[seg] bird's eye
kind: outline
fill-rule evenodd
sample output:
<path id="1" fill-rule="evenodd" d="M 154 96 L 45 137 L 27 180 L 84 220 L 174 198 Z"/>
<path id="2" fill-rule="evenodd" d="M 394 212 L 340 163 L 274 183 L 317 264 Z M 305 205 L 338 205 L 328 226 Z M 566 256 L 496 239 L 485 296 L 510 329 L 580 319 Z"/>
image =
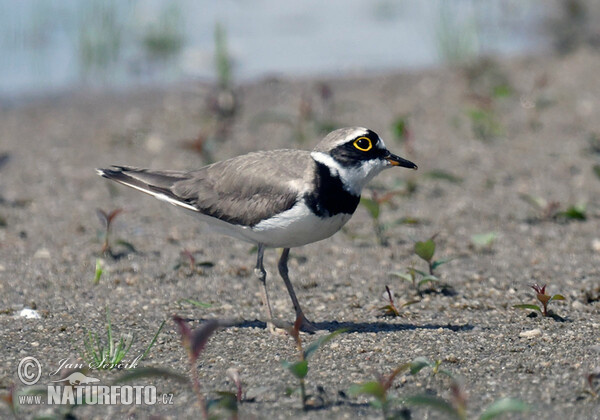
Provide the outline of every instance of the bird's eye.
<path id="1" fill-rule="evenodd" d="M 359 137 L 353 143 L 354 147 L 361 151 L 366 152 L 370 150 L 373 146 L 371 141 L 369 138 L 365 137 Z"/>

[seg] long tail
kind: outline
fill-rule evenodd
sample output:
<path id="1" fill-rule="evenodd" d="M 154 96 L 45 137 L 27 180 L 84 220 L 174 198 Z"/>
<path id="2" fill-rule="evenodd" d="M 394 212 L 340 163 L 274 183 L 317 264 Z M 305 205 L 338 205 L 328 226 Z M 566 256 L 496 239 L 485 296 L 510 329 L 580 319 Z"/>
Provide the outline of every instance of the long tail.
<path id="1" fill-rule="evenodd" d="M 96 169 L 98 175 L 135 189 L 153 196 L 158 199 L 194 211 L 199 211 L 199 209 L 186 200 L 174 194 L 173 187 L 176 182 L 188 179 L 189 177 L 186 172 L 168 171 L 154 171 L 132 167 L 124 166 L 112 166 L 108 169 Z"/>

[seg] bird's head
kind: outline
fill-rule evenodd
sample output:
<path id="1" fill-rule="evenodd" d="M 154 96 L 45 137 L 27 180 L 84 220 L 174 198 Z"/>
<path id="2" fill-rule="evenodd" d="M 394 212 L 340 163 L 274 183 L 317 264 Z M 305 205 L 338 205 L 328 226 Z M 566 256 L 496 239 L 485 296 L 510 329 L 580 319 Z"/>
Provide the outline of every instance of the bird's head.
<path id="1" fill-rule="evenodd" d="M 374 131 L 361 127 L 351 127 L 336 130 L 327 135 L 313 150 L 311 154 L 314 160 L 329 167 L 331 173 L 340 177 L 348 190 L 359 196 L 363 187 L 375 176 L 383 170 L 394 166 L 417 169 L 417 165 L 410 161 L 391 153 L 386 147 L 382 139 Z"/>

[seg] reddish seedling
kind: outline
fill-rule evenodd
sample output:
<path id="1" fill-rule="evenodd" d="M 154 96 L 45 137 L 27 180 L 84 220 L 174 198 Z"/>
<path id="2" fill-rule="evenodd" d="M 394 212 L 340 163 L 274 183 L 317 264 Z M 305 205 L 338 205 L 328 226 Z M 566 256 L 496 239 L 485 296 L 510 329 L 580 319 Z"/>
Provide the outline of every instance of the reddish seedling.
<path id="1" fill-rule="evenodd" d="M 396 317 L 401 316 L 399 311 L 395 303 L 393 298 L 393 294 L 387 284 L 385 287 L 388 300 L 388 304 L 380 308 L 383 312 L 383 316 Z M 414 301 L 409 301 L 402 304 L 400 308 L 419 302 L 418 299 Z"/>
<path id="2" fill-rule="evenodd" d="M 529 309 L 537 311 L 541 313 L 545 317 L 549 317 L 549 312 L 547 307 L 550 302 L 556 300 L 565 300 L 565 297 L 559 294 L 551 295 L 546 294 L 546 285 L 541 286 L 537 284 L 534 284 L 530 286 L 536 293 L 537 300 L 541 303 L 542 307 L 540 309 L 540 306 L 531 304 L 523 304 L 515 305 L 512 307 L 523 309 Z"/>

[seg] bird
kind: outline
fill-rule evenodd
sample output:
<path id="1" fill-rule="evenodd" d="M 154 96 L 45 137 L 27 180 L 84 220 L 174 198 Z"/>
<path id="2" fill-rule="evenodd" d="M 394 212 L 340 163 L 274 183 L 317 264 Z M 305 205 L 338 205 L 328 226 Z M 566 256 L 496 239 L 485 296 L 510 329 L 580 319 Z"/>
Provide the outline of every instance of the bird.
<path id="1" fill-rule="evenodd" d="M 253 152 L 214 163 L 193 171 L 152 170 L 126 166 L 112 166 L 106 169 L 96 169 L 99 175 L 153 196 L 158 199 L 195 213 L 202 220 L 208 223 L 213 230 L 256 245 L 257 258 L 254 272 L 261 286 L 261 299 L 267 313 L 267 326 L 273 331 L 274 319 L 266 285 L 267 274 L 263 264 L 265 248 L 283 248 L 278 263 L 278 271 L 284 282 L 303 332 L 316 332 L 318 327 L 307 319 L 298 301 L 288 274 L 288 261 L 290 249 L 326 239 L 341 229 L 350 219 L 357 208 L 363 187 L 381 171 L 394 167 L 417 169 L 416 164 L 390 152 L 379 135 L 369 129 L 361 127 L 345 127 L 330 132 L 312 150 L 284 149 Z"/>

